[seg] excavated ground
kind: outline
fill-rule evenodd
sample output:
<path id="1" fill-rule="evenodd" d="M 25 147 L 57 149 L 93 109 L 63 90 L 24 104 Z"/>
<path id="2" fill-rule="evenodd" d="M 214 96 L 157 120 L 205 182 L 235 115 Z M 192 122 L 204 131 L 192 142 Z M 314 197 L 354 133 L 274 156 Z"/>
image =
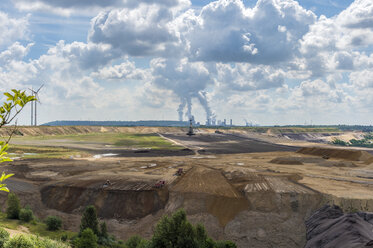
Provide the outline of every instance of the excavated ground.
<path id="1" fill-rule="evenodd" d="M 17 174 L 8 181 L 9 189 L 19 195 L 23 203 L 27 203 L 41 219 L 50 214 L 61 216 L 64 220 L 65 227 L 76 231 L 79 227 L 80 215 L 85 206 L 92 204 L 98 209 L 99 216 L 107 221 L 109 230 L 120 238 L 125 239 L 134 234 L 150 237 L 157 222 L 163 214 L 169 214 L 180 208 L 184 208 L 193 223 L 203 223 L 211 236 L 216 239 L 230 239 L 236 241 L 239 247 L 303 247 L 306 243 L 306 228 L 304 222 L 313 212 L 325 203 L 336 204 L 348 211 L 356 210 L 373 211 L 373 172 L 372 155 L 359 151 L 340 152 L 340 149 L 329 149 L 323 148 L 305 149 L 295 152 L 293 147 L 276 145 L 260 141 L 236 139 L 239 144 L 249 144 L 257 150 L 245 149 L 246 153 L 232 154 L 223 154 L 213 152 L 216 147 L 236 147 L 236 143 L 227 141 L 225 135 L 213 136 L 209 135 L 208 141 L 200 140 L 201 136 L 194 138 L 197 143 L 182 144 L 198 153 L 188 156 L 152 157 L 118 157 L 94 159 L 33 159 L 10 162 L 5 167 L 5 171 Z M 166 186 L 162 188 L 152 187 L 160 180 L 165 180 Z M 5 207 L 6 193 L 0 193 L 0 201 Z M 182 176 L 173 175 L 180 167 L 185 171 Z M 269 147 L 271 151 L 258 149 L 262 147 Z M 110 180 L 110 186 L 105 185 L 106 180 Z M 183 138 L 178 138 L 176 142 L 182 142 Z M 210 142 L 210 146 L 202 146 Z"/>

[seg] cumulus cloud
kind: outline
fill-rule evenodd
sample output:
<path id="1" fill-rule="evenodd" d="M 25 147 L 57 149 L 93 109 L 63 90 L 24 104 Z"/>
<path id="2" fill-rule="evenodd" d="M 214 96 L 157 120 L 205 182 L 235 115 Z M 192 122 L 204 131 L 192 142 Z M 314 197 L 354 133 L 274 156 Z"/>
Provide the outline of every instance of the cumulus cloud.
<path id="1" fill-rule="evenodd" d="M 218 81 L 225 85 L 227 90 L 244 91 L 250 91 L 281 87 L 284 83 L 284 72 L 281 70 L 276 70 L 269 66 L 253 66 L 249 64 L 242 63 L 238 63 L 233 66 L 226 64 L 218 64 L 217 67 L 218 77 Z"/>
<path id="2" fill-rule="evenodd" d="M 112 49 L 111 45 L 105 44 L 97 44 L 89 42 L 88 43 L 80 42 L 75 42 L 66 44 L 64 41 L 59 41 L 55 46 L 49 49 L 47 55 L 56 57 L 61 58 L 66 58 L 72 64 L 76 65 L 78 67 L 72 67 L 72 68 L 85 70 L 90 69 L 97 69 L 100 67 L 104 66 L 114 59 L 120 58 L 121 56 L 120 52 L 114 49 Z"/>
<path id="3" fill-rule="evenodd" d="M 96 77 L 101 79 L 116 80 L 124 80 L 128 79 L 137 80 L 143 80 L 150 77 L 148 74 L 149 74 L 148 70 L 144 70 L 137 68 L 136 67 L 135 63 L 134 63 L 130 61 L 126 61 L 122 63 L 121 64 L 107 67 L 105 67 L 96 72 L 91 73 L 93 77 Z"/>
<path id="4" fill-rule="evenodd" d="M 19 43 L 20 42 L 15 42 L 9 47 L 5 50 L 1 52 L 0 53 L 0 64 L 4 65 L 8 65 L 11 61 L 18 60 L 22 60 L 28 53 L 30 49 L 34 44 L 35 43 L 29 43 L 28 45 L 24 46 Z"/>
<path id="5" fill-rule="evenodd" d="M 364 70 L 360 71 L 352 72 L 349 76 L 350 81 L 359 89 L 373 88 L 373 71 L 369 70 Z"/>
<path id="6" fill-rule="evenodd" d="M 165 7 L 142 5 L 137 8 L 132 10 L 127 8 L 118 10 L 117 9 L 101 13 L 92 19 L 92 26 L 88 37 L 90 42 L 101 44 L 109 44 L 114 48 L 119 49 L 123 54 L 127 54 L 133 56 L 153 56 L 165 54 L 173 54 L 177 53 L 178 39 L 168 26 L 173 17 L 172 11 Z"/>
<path id="7" fill-rule="evenodd" d="M 296 54 L 299 46 L 298 41 L 308 30 L 308 26 L 314 22 L 316 17 L 312 12 L 304 9 L 296 1 L 290 0 L 283 1 L 275 0 L 259 0 L 254 8 L 246 8 L 241 0 L 230 1 L 220 0 L 209 4 L 205 6 L 195 20 L 185 34 L 189 47 L 190 56 L 195 60 L 229 62 L 248 62 L 258 64 L 271 64 L 288 60 Z M 188 15 L 183 17 L 189 20 L 194 20 Z M 195 12 L 188 12 L 191 15 Z"/>
<path id="8" fill-rule="evenodd" d="M 0 34 L 1 32 L 0 41 L 0 47 L 9 45 L 18 40 L 22 40 L 27 39 L 29 34 L 28 29 L 29 22 L 28 21 L 28 16 L 23 18 L 11 18 L 5 13 L 0 11 Z"/>
<path id="9" fill-rule="evenodd" d="M 369 0 L 356 0 L 345 10 L 336 16 L 329 18 L 322 16 L 315 23 L 310 26 L 310 31 L 301 39 L 301 48 L 302 56 L 306 58 L 305 63 L 305 67 L 312 72 L 313 76 L 320 77 L 335 70 L 350 70 L 355 69 L 355 65 L 359 64 L 361 61 L 355 61 L 360 59 L 364 54 L 358 53 L 363 49 L 373 45 L 373 3 Z"/>

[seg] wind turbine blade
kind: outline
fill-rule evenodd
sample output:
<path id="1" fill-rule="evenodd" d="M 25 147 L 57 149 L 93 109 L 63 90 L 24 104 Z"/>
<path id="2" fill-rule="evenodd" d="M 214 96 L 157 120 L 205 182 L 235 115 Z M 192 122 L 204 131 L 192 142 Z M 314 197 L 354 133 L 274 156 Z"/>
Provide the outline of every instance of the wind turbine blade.
<path id="1" fill-rule="evenodd" d="M 43 88 L 44 84 L 42 84 L 36 92 L 36 94 Z"/>

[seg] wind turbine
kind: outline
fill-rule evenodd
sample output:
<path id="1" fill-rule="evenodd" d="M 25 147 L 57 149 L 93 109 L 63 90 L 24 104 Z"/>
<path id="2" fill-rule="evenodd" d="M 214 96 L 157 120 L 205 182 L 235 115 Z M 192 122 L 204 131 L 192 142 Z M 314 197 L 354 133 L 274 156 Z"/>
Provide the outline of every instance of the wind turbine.
<path id="1" fill-rule="evenodd" d="M 34 114 L 33 110 L 34 104 L 35 103 L 31 102 L 31 126 L 33 126 L 33 122 Z M 33 88 L 30 89 L 31 91 L 32 96 L 34 96 L 34 92 Z"/>
<path id="2" fill-rule="evenodd" d="M 31 107 L 31 125 L 37 126 L 37 102 L 41 103 L 40 102 L 38 95 L 39 91 L 41 90 L 44 85 L 43 83 L 39 88 L 38 90 L 34 91 L 32 87 L 30 90 L 32 91 L 32 95 L 35 96 L 36 100 L 37 101 L 32 102 Z M 34 117 L 33 115 L 34 113 Z"/>

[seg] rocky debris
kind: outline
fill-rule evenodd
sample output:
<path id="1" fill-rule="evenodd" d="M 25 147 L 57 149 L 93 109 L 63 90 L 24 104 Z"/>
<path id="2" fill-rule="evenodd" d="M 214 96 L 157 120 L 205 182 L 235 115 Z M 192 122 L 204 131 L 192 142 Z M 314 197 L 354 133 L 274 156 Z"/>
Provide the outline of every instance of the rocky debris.
<path id="1" fill-rule="evenodd" d="M 306 220 L 307 240 L 305 248 L 335 248 L 333 247 L 344 248 L 373 247 L 373 213 L 358 212 L 354 213 L 344 213 L 340 207 L 336 206 L 325 205 L 317 211 Z"/>

